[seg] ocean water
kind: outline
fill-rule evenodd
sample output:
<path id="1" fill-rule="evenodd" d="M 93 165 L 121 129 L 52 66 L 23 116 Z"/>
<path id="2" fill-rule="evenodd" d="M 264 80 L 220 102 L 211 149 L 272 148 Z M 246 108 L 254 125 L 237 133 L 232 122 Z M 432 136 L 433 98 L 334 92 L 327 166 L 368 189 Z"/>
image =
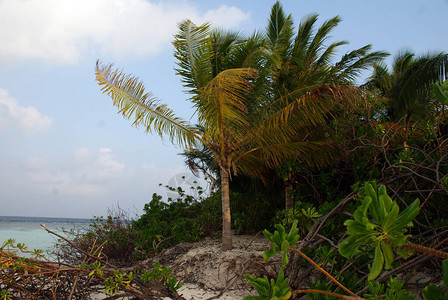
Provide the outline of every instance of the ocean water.
<path id="1" fill-rule="evenodd" d="M 4 242 L 9 239 L 15 239 L 15 244 L 19 243 L 23 243 L 27 246 L 29 250 L 38 249 L 47 250 L 51 250 L 59 238 L 41 228 L 41 224 L 45 224 L 46 228 L 64 236 L 63 228 L 66 230 L 74 229 L 82 227 L 88 227 L 90 220 L 86 219 L 49 218 L 41 217 L 22 217 L 0 216 L 0 245 L 3 245 Z"/>

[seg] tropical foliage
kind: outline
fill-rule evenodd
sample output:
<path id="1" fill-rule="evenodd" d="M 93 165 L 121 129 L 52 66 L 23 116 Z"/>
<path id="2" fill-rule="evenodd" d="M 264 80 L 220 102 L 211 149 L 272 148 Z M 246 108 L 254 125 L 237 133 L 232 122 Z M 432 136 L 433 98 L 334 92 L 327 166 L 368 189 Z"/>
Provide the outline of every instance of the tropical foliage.
<path id="1" fill-rule="evenodd" d="M 342 61 L 330 68 L 328 63 L 336 47 L 343 43 L 335 43 L 323 52 L 322 44 L 330 30 L 339 22 L 338 17 L 326 22 L 312 39 L 311 32 L 318 16 L 308 19 L 300 28 L 294 44 L 284 44 L 291 39 L 292 25 L 289 17 L 284 19 L 280 4 L 273 7 L 271 26 L 276 27 L 268 32 L 268 47 L 265 40 L 256 34 L 244 40 L 234 33 L 212 31 L 209 24 L 197 26 L 188 20 L 181 23 L 174 42 L 177 70 L 195 109 L 201 130 L 174 115 L 173 111 L 145 92 L 144 86 L 136 77 L 128 76 L 109 65 L 97 64 L 96 72 L 97 80 L 105 94 L 109 95 L 124 117 L 133 118 L 133 125 L 144 127 L 146 131 L 154 131 L 160 135 L 168 135 L 170 140 L 189 150 L 200 145 L 210 150 L 220 171 L 223 217 L 223 249 L 231 249 L 231 221 L 229 191 L 229 178 L 231 171 L 241 171 L 251 174 L 260 174 L 256 165 L 262 162 L 261 166 L 274 167 L 280 165 L 286 157 L 296 157 L 318 166 L 323 160 L 316 157 L 311 158 L 309 154 L 321 148 L 322 142 L 308 141 L 306 136 L 297 135 L 304 129 L 323 123 L 333 104 L 352 95 L 350 86 L 337 86 L 325 79 L 330 77 L 330 73 L 338 78 L 339 82 L 345 82 L 372 61 L 381 57 L 381 53 L 367 54 L 369 47 L 357 50 L 344 56 Z M 289 82 L 283 78 L 296 78 L 301 80 Z M 288 66 L 287 74 L 283 74 L 283 65 Z M 309 65 L 309 69 L 302 70 L 300 66 Z M 276 35 L 279 26 L 283 26 Z"/>
<path id="2" fill-rule="evenodd" d="M 445 74 L 441 73 L 442 68 L 448 61 L 447 55 L 443 53 L 430 54 L 419 56 L 409 51 L 401 51 L 394 57 L 391 72 L 383 62 L 375 65 L 373 74 L 365 85 L 365 87 L 376 92 L 381 96 L 387 98 L 387 111 L 386 116 L 393 122 L 405 121 L 407 125 L 413 123 L 430 119 L 434 116 L 435 108 L 435 99 L 430 93 L 430 85 L 444 79 Z"/>

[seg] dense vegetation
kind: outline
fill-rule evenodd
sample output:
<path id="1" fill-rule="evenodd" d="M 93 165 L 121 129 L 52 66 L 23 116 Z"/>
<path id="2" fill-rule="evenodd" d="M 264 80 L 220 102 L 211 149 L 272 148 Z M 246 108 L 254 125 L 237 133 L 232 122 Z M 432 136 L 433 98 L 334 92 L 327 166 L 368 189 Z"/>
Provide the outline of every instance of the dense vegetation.
<path id="1" fill-rule="evenodd" d="M 148 278 L 158 278 L 153 270 L 162 270 L 161 266 L 136 276 L 137 288 L 126 286 L 129 274 L 101 275 L 92 254 L 101 245 L 101 252 L 115 268 L 149 257 L 162 249 L 184 242 L 193 242 L 205 237 L 222 238 L 223 250 L 232 249 L 232 228 L 234 234 L 254 234 L 263 230 L 274 246 L 265 253 L 265 260 L 282 251 L 284 269 L 280 269 L 277 281 L 246 276 L 260 294 L 259 299 L 287 299 L 294 294 L 307 294 L 308 299 L 332 299 L 344 293 L 361 295 L 368 299 L 409 299 L 410 295 L 396 274 L 418 269 L 427 272 L 431 282 L 439 282 L 441 278 L 441 258 L 447 258 L 448 238 L 448 187 L 448 57 L 446 53 L 420 55 L 409 52 L 396 53 L 390 67 L 384 64 L 385 52 L 372 50 L 370 45 L 348 52 L 335 61 L 337 48 L 346 42 L 329 42 L 329 35 L 341 20 L 337 16 L 316 27 L 317 14 L 303 19 L 295 31 L 292 16 L 284 14 L 280 3 L 273 6 L 265 32 L 243 37 L 236 33 L 213 30 L 209 24 L 197 26 L 188 20 L 180 24 L 174 43 L 178 72 L 196 110 L 199 125 L 193 125 L 176 117 L 168 107 L 146 93 L 142 83 L 109 65 L 97 64 L 96 75 L 103 92 L 109 95 L 122 114 L 146 130 L 168 136 L 171 141 L 181 146 L 187 164 L 193 172 L 202 173 L 215 187 L 210 193 L 197 186 L 193 196 L 176 187 L 167 187 L 179 193 L 175 199 L 165 199 L 155 194 L 136 221 L 121 215 L 95 218 L 88 232 L 73 235 L 72 241 L 77 247 L 65 243 L 60 254 L 70 265 L 83 265 L 89 275 L 116 279 L 106 285 L 114 291 L 122 289 L 139 299 L 141 290 L 148 289 Z M 174 295 L 178 286 L 167 270 L 158 282 Z M 425 299 L 447 299 L 434 284 L 424 290 Z M 362 79 L 358 77 L 365 70 L 373 71 L 361 86 L 354 84 Z M 335 277 L 330 281 L 319 275 L 324 267 Z M 448 265 L 445 261 L 445 282 L 448 286 Z M 3 291 L 16 291 L 16 286 L 8 285 Z"/>

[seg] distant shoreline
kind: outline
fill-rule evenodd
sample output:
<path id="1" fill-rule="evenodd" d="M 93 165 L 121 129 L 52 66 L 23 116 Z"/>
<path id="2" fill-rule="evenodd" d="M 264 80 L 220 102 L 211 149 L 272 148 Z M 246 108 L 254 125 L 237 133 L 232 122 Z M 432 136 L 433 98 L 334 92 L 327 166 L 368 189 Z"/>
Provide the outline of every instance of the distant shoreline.
<path id="1" fill-rule="evenodd" d="M 72 223 L 90 223 L 92 219 L 82 218 L 74 218 L 52 217 L 37 217 L 17 216 L 0 216 L 0 222 L 38 222 L 65 223 L 67 222 Z"/>

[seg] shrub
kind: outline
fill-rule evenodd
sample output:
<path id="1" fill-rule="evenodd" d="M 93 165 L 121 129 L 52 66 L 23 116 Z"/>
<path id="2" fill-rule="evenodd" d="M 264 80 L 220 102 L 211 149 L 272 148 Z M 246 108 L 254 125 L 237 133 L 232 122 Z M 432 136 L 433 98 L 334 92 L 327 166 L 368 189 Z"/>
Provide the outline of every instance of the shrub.
<path id="1" fill-rule="evenodd" d="M 186 194 L 181 188 L 177 188 L 178 196 L 176 199 L 170 199 L 166 202 L 162 201 L 162 196 L 154 194 L 150 203 L 145 204 L 144 209 L 144 214 L 137 220 L 133 224 L 134 230 L 139 233 L 140 238 L 138 246 L 148 253 L 155 252 L 163 248 L 174 245 L 181 242 L 192 242 L 197 241 L 204 236 L 212 236 L 220 230 L 221 222 L 221 208 L 219 195 L 215 194 L 205 198 L 200 192 L 197 198 Z"/>

